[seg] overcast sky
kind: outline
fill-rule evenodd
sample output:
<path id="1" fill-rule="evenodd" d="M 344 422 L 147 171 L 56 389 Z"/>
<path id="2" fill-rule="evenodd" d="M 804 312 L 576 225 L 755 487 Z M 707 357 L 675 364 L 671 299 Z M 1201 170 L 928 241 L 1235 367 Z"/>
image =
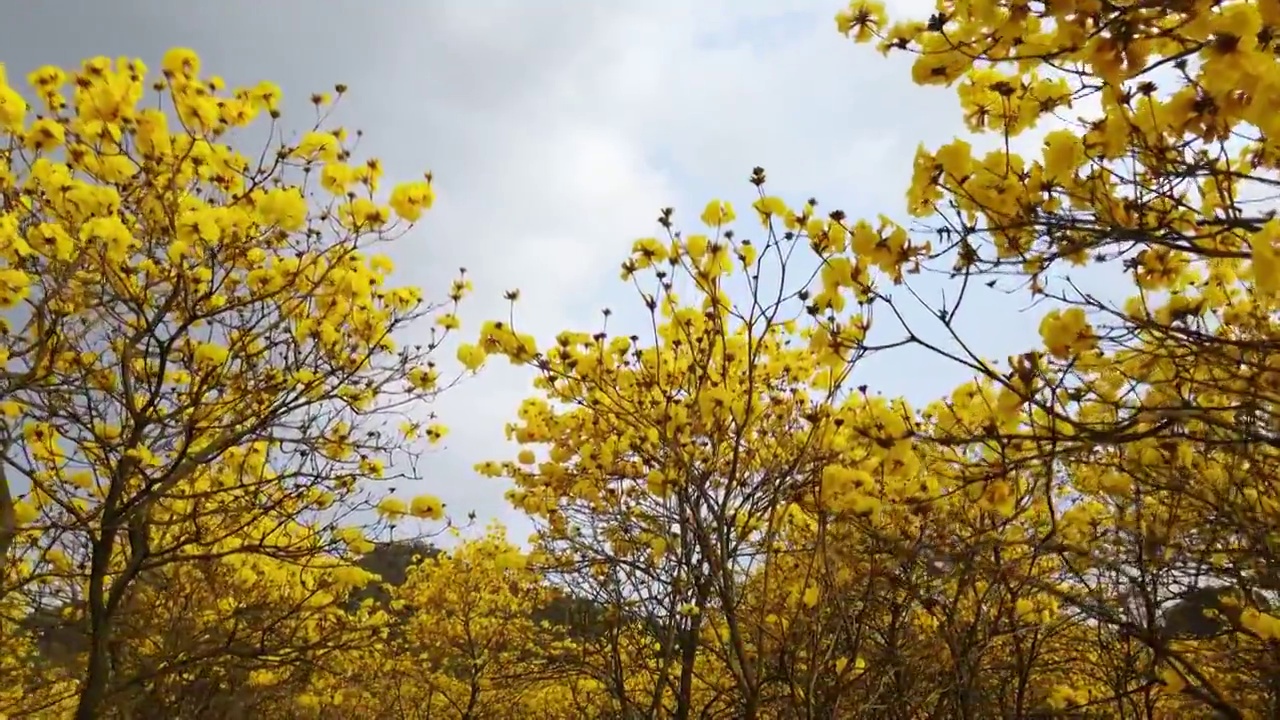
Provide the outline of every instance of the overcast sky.
<path id="1" fill-rule="evenodd" d="M 161 0 L 51 1 L 7 4 L 0 19 L 0 56 L 15 84 L 42 63 L 72 66 L 93 55 L 140 57 L 154 69 L 168 46 L 188 46 L 201 53 L 207 73 L 221 74 L 233 86 L 270 78 L 291 98 L 285 126 L 301 129 L 310 119 L 305 98 L 340 81 L 351 88 L 338 116 L 343 125 L 365 130 L 362 152 L 382 157 L 390 182 L 435 172 L 438 205 L 396 251 L 401 279 L 441 293 L 458 266 L 468 267 L 477 291 L 462 314 L 472 333 L 480 319 L 504 315 L 503 290 L 520 288 L 519 324 L 545 338 L 564 328 L 595 330 L 600 308 L 638 302 L 616 273 L 634 238 L 655 235 L 657 208 L 672 205 L 692 226 L 706 201 L 719 196 L 747 207 L 753 189 L 744 181 L 755 164 L 768 169 L 772 191 L 797 205 L 810 195 L 851 215 L 904 217 L 904 196 L 916 144 L 937 146 L 963 130 L 951 90 L 911 86 L 908 57 L 884 60 L 873 48 L 844 41 L 834 30 L 835 0 L 569 1 L 430 0 L 165 2 Z M 439 494 L 456 516 L 474 508 L 481 518 L 500 517 L 523 532 L 526 527 L 502 501 L 503 484 L 474 475 L 474 462 L 513 456 L 501 429 L 527 391 L 529 376 L 503 362 L 448 394 L 437 410 L 453 431 L 445 447 L 425 465 L 421 489 Z M 959 321 L 961 333 L 987 356 L 1001 357 L 1034 344 L 1040 315 L 995 292 L 975 297 Z M 926 401 L 966 379 L 957 368 L 923 353 L 907 352 L 868 362 L 859 381 L 881 391 Z M 928 16 L 931 1 L 897 0 L 890 11 Z M 936 300 L 941 284 L 922 281 L 918 286 Z"/>

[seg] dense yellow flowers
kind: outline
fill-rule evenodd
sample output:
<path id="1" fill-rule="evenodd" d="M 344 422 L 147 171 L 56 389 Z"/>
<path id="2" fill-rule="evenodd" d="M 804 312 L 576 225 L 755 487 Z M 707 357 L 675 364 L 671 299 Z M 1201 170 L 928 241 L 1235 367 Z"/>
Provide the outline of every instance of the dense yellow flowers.
<path id="1" fill-rule="evenodd" d="M 147 686 L 167 700 L 133 692 L 127 703 L 184 708 L 194 676 L 220 674 L 255 687 L 279 687 L 295 678 L 290 663 L 369 642 L 376 613 L 352 614 L 350 596 L 376 578 L 352 563 L 374 547 L 361 529 L 348 526 L 365 484 L 400 472 L 394 462 L 413 459 L 412 437 L 372 433 L 382 415 L 374 401 L 393 397 L 406 410 L 439 390 L 429 356 L 445 333 L 420 349 L 398 351 L 392 338 L 418 316 L 447 316 L 443 331 L 458 327 L 455 308 L 469 287 L 459 282 L 443 304 L 428 305 L 418 290 L 390 285 L 391 262 L 369 250 L 431 207 L 431 186 L 419 180 L 377 195 L 377 159 L 353 167 L 343 131 L 313 127 L 295 145 L 258 152 L 231 138 L 264 114 L 279 115 L 280 90 L 268 83 L 228 91 L 220 78 L 203 76 L 195 52 L 174 48 L 152 73 L 140 60 L 91 58 L 73 72 L 46 66 L 30 74 L 26 93 L 0 71 L 0 306 L 13 309 L 0 343 L 8 374 L 0 398 L 6 428 L 0 498 L 0 600 L 6 624 L 0 644 L 0 715 L 101 717 L 120 688 Z M 369 192 L 350 202 L 315 206 L 291 168 L 334 164 L 330 186 L 364 183 Z M 51 666 L 26 661 L 39 639 L 25 623 L 53 612 L 79 636 Z M 378 509 L 390 518 L 444 519 L 443 504 L 428 495 L 411 502 L 388 499 Z M 214 649 L 233 647 L 257 633 L 256 649 L 230 663 Z M 431 424 L 422 441 L 438 440 L 444 427 Z"/>
<path id="2" fill-rule="evenodd" d="M 637 239 L 621 269 L 655 319 L 652 339 L 570 331 L 540 346 L 504 323 L 491 324 L 458 357 L 474 368 L 494 353 L 538 369 L 540 395 L 522 405 L 507 434 L 523 446 L 514 462 L 483 462 L 477 471 L 514 480 L 511 502 L 540 521 L 536 545 L 556 566 L 579 567 L 573 581 L 655 620 L 654 638 L 707 632 L 689 661 L 708 691 L 732 693 L 738 717 L 799 717 L 847 701 L 853 714 L 877 702 L 868 690 L 842 691 L 818 658 L 835 654 L 873 676 L 937 666 L 987 709 L 960 709 L 958 697 L 920 677 L 918 695 L 896 697 L 901 716 L 1025 713 L 1091 707 L 1102 717 L 1122 717 L 1135 691 L 1151 693 L 1157 718 L 1211 710 L 1233 717 L 1257 717 L 1266 704 L 1253 683 L 1275 669 L 1263 658 L 1274 628 L 1264 601 L 1246 593 L 1224 633 L 1245 655 L 1222 656 L 1228 642 L 1175 627 L 1183 572 L 1201 573 L 1209 587 L 1280 587 L 1267 569 L 1231 557 L 1270 557 L 1256 542 L 1274 523 L 1276 365 L 1266 349 L 1275 336 L 1276 221 L 1242 199 L 1277 181 L 1273 104 L 1264 91 L 1280 79 L 1270 39 L 1280 8 L 1243 1 L 1166 7 L 939 3 L 933 18 L 893 23 L 878 3 L 855 2 L 836 16 L 837 30 L 861 43 L 879 39 L 881 51 L 913 50 L 916 83 L 953 85 L 969 132 L 998 134 L 1000 149 L 979 153 L 965 138 L 917 152 L 906 208 L 913 217 L 946 219 L 943 254 L 887 216 L 867 221 L 795 207 L 763 191 L 763 170 L 752 175 L 760 195 L 751 203 L 767 239 L 748 243 L 729 202 L 711 200 L 699 219 L 708 232 L 678 233 L 670 210 L 661 219 L 670 237 Z M 953 355 L 977 376 L 950 396 L 916 409 L 851 387 L 874 332 L 870 317 L 899 310 L 877 287 L 928 266 L 970 278 L 1022 275 L 1029 298 L 1053 300 L 1040 321 L 1040 344 L 1001 363 Z M 817 258 L 812 287 L 764 288 L 756 262 L 791 242 Z M 1115 267 L 1134 296 L 1116 305 L 1061 280 L 1066 267 Z M 843 648 L 836 629 L 854 617 L 860 629 L 891 621 L 910 617 L 910 642 Z M 1125 617 L 1099 613 L 1095 597 L 1122 608 L 1136 593 L 1155 605 L 1154 635 L 1136 634 Z M 1047 663 L 1017 699 L 1006 696 L 1000 670 L 1010 663 Z M 1044 126 L 1091 93 L 1101 110 L 1067 128 Z M 637 702 L 653 672 L 636 659 L 635 682 L 612 689 L 617 703 Z M 763 679 L 786 648 L 786 690 Z M 1014 153 L 1012 138 L 1040 133 L 1032 155 Z M 1156 575 L 1134 586 L 1124 578 L 1137 563 Z M 698 694 L 692 686 L 672 695 L 676 714 Z M 909 328 L 907 344 L 946 353 Z M 693 293 L 676 298 L 674 275 L 684 275 Z M 1172 62 L 1184 79 L 1157 77 L 1155 70 Z M 1039 637 L 1035 651 L 1014 637 Z M 944 325 L 956 308 L 936 309 Z M 1210 539 L 1202 528 L 1231 527 Z"/>
<path id="3" fill-rule="evenodd" d="M 460 322 L 456 306 L 472 289 L 462 275 L 431 305 L 422 290 L 392 285 L 393 262 L 371 246 L 397 236 L 435 204 L 432 175 L 384 190 L 379 160 L 355 158 L 346 130 L 313 125 L 286 146 L 247 153 L 239 130 L 281 116 L 281 89 L 270 83 L 228 89 L 189 49 L 171 49 L 152 72 L 140 60 L 89 58 L 79 69 L 37 68 L 23 86 L 0 71 L 0 307 L 11 310 L 0 334 L 0 450 L 0 715 L 41 718 L 131 717 L 161 706 L 174 717 L 356 718 L 801 717 L 1269 717 L 1277 702 L 1280 355 L 1280 223 L 1265 199 L 1280 179 L 1276 0 L 1109 3 L 939 0 L 930 16 L 896 21 L 881 3 L 857 0 L 834 14 L 837 33 L 911 58 L 914 83 L 951 87 L 967 136 L 915 151 L 903 211 L 932 232 L 886 213 L 863 219 L 768 193 L 764 169 L 752 171 L 750 198 L 708 201 L 693 222 L 663 209 L 656 235 L 635 239 L 619 270 L 647 318 L 634 328 L 577 329 L 539 338 L 511 318 L 486 322 L 452 352 L 464 374 L 499 356 L 535 372 L 534 389 L 505 427 L 512 454 L 478 463 L 476 475 L 505 480 L 509 502 L 536 530 L 522 546 L 495 523 L 477 534 L 432 494 L 404 494 L 421 451 L 448 433 L 420 404 L 451 384 L 430 354 Z M 1005 360 L 990 359 L 954 320 L 980 286 L 1024 300 L 1039 314 L 1039 337 Z M 868 387 L 864 359 L 906 351 L 937 353 L 971 376 L 946 396 L 911 403 Z M 949 305 L 928 308 L 942 342 L 902 307 L 922 273 L 954 282 Z M 426 320 L 430 342 L 401 349 L 398 333 L 415 319 Z M 447 533 L 448 549 L 405 537 L 419 531 Z M 1076 281 L 1083 271 L 1108 280 L 1106 297 Z M 321 108 L 346 90 L 311 98 Z"/>

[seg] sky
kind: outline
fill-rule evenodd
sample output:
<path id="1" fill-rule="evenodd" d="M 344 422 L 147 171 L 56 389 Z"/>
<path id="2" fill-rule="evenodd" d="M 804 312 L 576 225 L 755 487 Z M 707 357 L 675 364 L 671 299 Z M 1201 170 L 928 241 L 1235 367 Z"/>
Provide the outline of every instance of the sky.
<path id="1" fill-rule="evenodd" d="M 0 17 L 0 57 L 15 83 L 43 63 L 73 67 L 96 55 L 139 57 L 155 69 L 167 47 L 191 47 L 201 55 L 206 73 L 221 74 L 231 86 L 269 79 L 286 92 L 284 127 L 304 131 L 312 119 L 307 97 L 342 82 L 350 88 L 335 117 L 343 126 L 364 131 L 359 154 L 381 157 L 389 184 L 433 171 L 437 205 L 394 251 L 398 280 L 439 298 L 459 267 L 466 267 L 476 289 L 460 314 L 472 333 L 483 319 L 506 317 L 504 291 L 518 287 L 517 327 L 545 339 L 564 329 L 597 330 L 600 308 L 639 303 L 632 289 L 618 280 L 618 268 L 636 238 L 658 234 L 658 209 L 669 206 L 692 227 L 708 199 L 723 198 L 746 210 L 754 195 L 746 179 L 754 165 L 767 168 L 770 192 L 797 206 L 810 196 L 853 217 L 902 217 L 913 154 L 919 142 L 933 148 L 964 132 L 953 90 L 912 86 L 907 56 L 887 58 L 839 36 L 834 27 L 836 0 L 699 0 L 612 0 L 420 0 L 176 3 L 159 0 L 57 1 L 8 4 Z M 423 477 L 402 493 L 430 492 L 442 497 L 452 515 L 504 520 L 518 536 L 529 526 L 502 498 L 506 485 L 474 474 L 475 462 L 515 456 L 501 432 L 530 388 L 530 375 L 501 361 L 441 397 L 435 409 L 452 434 L 421 466 Z M 1002 357 L 1034 346 L 1041 310 L 1027 310 L 1004 294 L 981 290 L 958 319 L 959 333 L 985 356 Z M 873 358 L 858 370 L 860 385 L 926 402 L 967 379 L 963 370 L 924 351 Z M 930 0 L 894 0 L 890 15 L 928 17 Z M 939 299 L 943 283 L 925 280 L 914 284 L 929 300 Z"/>

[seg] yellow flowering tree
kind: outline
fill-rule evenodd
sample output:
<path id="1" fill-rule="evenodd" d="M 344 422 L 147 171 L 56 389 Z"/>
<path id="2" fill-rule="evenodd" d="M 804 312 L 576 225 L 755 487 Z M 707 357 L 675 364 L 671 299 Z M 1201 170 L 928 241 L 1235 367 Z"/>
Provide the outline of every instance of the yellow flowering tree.
<path id="1" fill-rule="evenodd" d="M 120 610 L 113 631 L 112 661 L 115 687 L 105 704 L 112 716 L 141 717 L 155 707 L 183 717 L 293 717 L 295 699 L 312 691 L 332 674 L 346 671 L 345 656 L 364 649 L 383 647 L 388 633 L 387 616 L 371 603 L 354 608 L 352 594 L 378 578 L 346 561 L 318 556 L 300 563 L 240 552 L 225 558 L 177 561 L 141 578 Z"/>
<path id="2" fill-rule="evenodd" d="M 532 688 L 528 682 L 537 677 L 542 650 L 549 650 L 550 636 L 542 637 L 532 613 L 550 599 L 539 577 L 527 567 L 524 553 L 507 541 L 504 528 L 491 527 L 486 534 L 411 567 L 406 581 L 395 593 L 392 607 L 409 615 L 398 639 L 404 655 L 412 659 L 415 672 L 423 674 L 415 684 L 422 694 L 416 702 L 442 712 L 468 718 L 497 717 L 502 708 L 513 709 Z"/>
<path id="3" fill-rule="evenodd" d="M 1276 122 L 1271 91 L 1280 75 L 1274 39 L 1280 23 L 1280 6 L 1273 1 L 1215 0 L 1183 3 L 941 2 L 930 17 L 891 23 L 878 3 L 855 2 L 837 16 L 838 29 L 861 43 L 877 40 L 882 51 L 915 53 L 912 77 L 917 84 L 954 86 L 968 130 L 994 149 L 983 153 L 968 138 L 917 150 L 907 212 L 930 221 L 948 243 L 924 262 L 973 284 L 1020 276 L 1027 296 L 1053 304 L 1039 327 L 1044 344 L 998 368 L 967 351 L 949 354 L 991 390 L 981 406 L 953 401 L 936 409 L 945 422 L 923 437 L 953 447 L 977 448 L 967 469 L 989 493 L 995 484 L 1005 515 L 1043 514 L 1047 520 L 1028 540 L 1058 556 L 1065 578 L 1040 585 L 1105 629 L 1111 642 L 1140 647 L 1129 655 L 1144 667 L 1092 706 L 1121 714 L 1155 682 L 1161 696 L 1147 712 L 1255 717 L 1274 704 L 1276 620 L 1263 591 L 1275 590 L 1276 394 L 1275 337 L 1276 239 L 1280 226 L 1266 200 L 1277 179 Z M 1072 267 L 1115 279 L 1122 302 L 1081 290 L 1068 273 Z M 1170 611 L 1193 601 L 1219 617 L 1196 633 L 1170 622 Z M 947 332 L 960 307 L 936 312 Z M 911 329 L 907 342 L 930 348 L 920 329 Z"/>
<path id="4" fill-rule="evenodd" d="M 497 720 L 527 717 L 574 718 L 599 704 L 599 694 L 591 680 L 564 663 L 580 651 L 560 627 L 538 620 L 537 615 L 548 607 L 555 595 L 542 577 L 528 565 L 526 554 L 509 542 L 503 527 L 492 524 L 481 537 L 461 540 L 454 548 L 412 558 L 402 582 L 387 590 L 384 641 L 342 650 L 343 668 L 296 697 L 298 712 L 322 718 L 335 693 L 341 698 L 341 715 L 375 718 L 434 717 Z"/>
<path id="5" fill-rule="evenodd" d="M 500 354 L 537 368 L 540 396 L 524 402 L 508 434 L 525 447 L 515 462 L 484 464 L 480 471 L 513 479 L 512 501 L 543 523 L 538 545 L 549 569 L 578 594 L 609 610 L 607 627 L 617 645 L 610 666 L 596 669 L 609 683 L 620 712 L 692 717 L 702 710 L 692 705 L 708 656 L 734 687 L 728 703 L 736 717 L 757 717 L 768 682 L 758 650 L 761 624 L 742 616 L 747 578 L 770 569 L 783 527 L 802 510 L 803 499 L 821 496 L 822 507 L 868 517 L 878 514 L 886 488 L 876 480 L 884 463 L 912 476 L 920 466 L 906 439 L 902 406 L 849 387 L 850 371 L 869 350 L 863 341 L 870 323 L 872 262 L 850 261 L 846 248 L 885 242 L 886 257 L 904 261 L 925 252 L 896 227 L 844 229 L 842 213 L 820 214 L 814 200 L 795 210 L 764 191 L 764 171 L 757 168 L 750 180 L 759 193 L 752 207 L 760 235 L 737 226 L 731 204 L 713 200 L 700 217 L 706 231 L 679 233 L 669 209 L 659 219 L 668 237 L 639 239 L 621 272 L 639 291 L 653 338 L 646 342 L 637 335 L 566 331 L 543 350 L 509 323 L 487 323 L 477 345 L 463 347 L 462 357 Z M 624 666 L 622 643 L 638 632 L 649 635 L 649 650 L 637 666 Z M 873 426 L 883 428 L 883 444 L 858 442 L 859 432 Z M 720 632 L 704 634 L 704 621 L 718 623 Z"/>
<path id="6" fill-rule="evenodd" d="M 0 304 L 9 311 L 2 338 L 0 524 L 0 601 L 22 613 L 53 605 L 84 630 L 84 646 L 74 665 L 76 718 L 100 718 L 119 692 L 140 681 L 155 689 L 197 660 L 186 646 L 153 657 L 147 675 L 128 677 L 129 659 L 163 651 L 145 647 L 146 613 L 184 615 L 176 599 L 152 597 L 162 589 L 204 583 L 226 592 L 181 619 L 193 643 L 214 623 L 236 623 L 244 603 L 309 608 L 293 615 L 298 633 L 278 633 L 252 651 L 274 663 L 327 631 L 322 609 L 335 605 L 351 578 L 330 578 L 367 541 L 340 528 L 366 502 L 363 480 L 392 477 L 415 449 L 388 420 L 425 417 L 420 405 L 439 389 L 439 374 L 428 357 L 444 333 L 400 349 L 394 338 L 417 319 L 434 315 L 448 331 L 467 282 L 461 278 L 445 297 L 428 300 L 417 289 L 390 285 L 391 262 L 378 248 L 400 236 L 432 203 L 430 175 L 382 194 L 380 163 L 353 159 L 343 130 L 325 127 L 327 95 L 314 96 L 318 121 L 296 141 L 243 153 L 242 128 L 277 124 L 281 91 L 269 83 L 228 91 L 188 50 L 174 49 L 153 74 L 139 61 L 92 58 L 72 73 L 50 66 L 31 73 L 25 93 L 0 78 Z M 9 714 L 46 699 L 26 692 Z M 229 649 L 204 657 L 224 664 Z M 257 612 L 262 629 L 273 619 Z"/>

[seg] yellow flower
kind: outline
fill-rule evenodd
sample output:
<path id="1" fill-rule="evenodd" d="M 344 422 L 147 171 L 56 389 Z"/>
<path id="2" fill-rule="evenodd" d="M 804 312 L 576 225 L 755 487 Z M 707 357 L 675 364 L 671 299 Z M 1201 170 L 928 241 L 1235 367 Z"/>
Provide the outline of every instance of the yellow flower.
<path id="1" fill-rule="evenodd" d="M 711 200 L 706 206 L 700 218 L 703 223 L 709 227 L 714 228 L 731 223 L 735 218 L 734 210 L 730 203 L 717 200 Z"/>
<path id="2" fill-rule="evenodd" d="M 440 520 L 443 516 L 444 506 L 438 498 L 430 495 L 421 495 L 414 498 L 411 502 L 409 512 L 415 517 L 432 520 Z"/>
<path id="3" fill-rule="evenodd" d="M 350 166 L 344 163 L 335 161 L 326 163 L 321 171 L 320 180 L 321 186 L 327 191 L 334 195 L 343 195 L 355 179 L 355 172 Z"/>
<path id="4" fill-rule="evenodd" d="M 261 196 L 256 205 L 257 213 L 264 224 L 277 226 L 284 231 L 299 231 L 305 226 L 307 217 L 307 204 L 298 187 L 272 189 Z"/>
<path id="5" fill-rule="evenodd" d="M 35 521 L 39 516 L 39 510 L 29 502 L 23 501 L 18 501 L 14 505 L 15 520 L 19 526 L 29 524 Z"/>
<path id="6" fill-rule="evenodd" d="M 430 443 L 434 444 L 442 440 L 444 436 L 448 433 L 448 427 L 438 423 L 433 423 L 426 428 L 425 435 Z"/>
<path id="7" fill-rule="evenodd" d="M 62 145 L 65 140 L 65 127 L 54 119 L 42 118 L 33 123 L 27 131 L 24 141 L 25 146 L 29 149 L 39 152 L 46 152 Z"/>
<path id="8" fill-rule="evenodd" d="M 196 347 L 193 357 L 197 365 L 214 367 L 220 366 L 226 363 L 229 357 L 229 352 L 227 348 L 215 343 L 202 343 Z"/>
<path id="9" fill-rule="evenodd" d="M 326 163 L 333 163 L 337 161 L 342 148 L 337 138 L 332 133 L 317 131 L 312 131 L 305 134 L 302 139 L 292 153 L 293 156 L 308 162 L 319 160 Z"/>
<path id="10" fill-rule="evenodd" d="M 367 230 L 380 228 L 388 219 L 387 210 L 368 198 L 358 197 L 339 208 L 339 218 L 345 227 L 354 230 Z"/>
<path id="11" fill-rule="evenodd" d="M 360 462 L 360 468 L 361 472 L 368 476 L 376 478 L 381 477 L 384 472 L 384 465 L 382 461 L 375 458 L 363 458 Z"/>
<path id="12" fill-rule="evenodd" d="M 246 94 L 256 107 L 262 108 L 274 112 L 277 108 L 282 96 L 280 88 L 273 83 L 266 81 L 262 81 Z"/>
<path id="13" fill-rule="evenodd" d="M 200 68 L 200 60 L 196 52 L 188 48 L 175 47 L 167 51 L 162 58 L 161 67 L 165 74 L 179 78 L 193 79 L 198 76 Z"/>
<path id="14" fill-rule="evenodd" d="M 887 17 L 883 4 L 872 0 L 855 0 L 845 9 L 836 14 L 836 23 L 838 31 L 843 35 L 848 36 L 853 33 L 855 42 L 864 43 L 870 41 L 879 30 L 887 24 Z"/>
<path id="15" fill-rule="evenodd" d="M 457 350 L 457 359 L 469 370 L 473 371 L 478 370 L 480 366 L 484 364 L 486 357 L 485 351 L 476 345 L 466 344 L 461 344 Z"/>
<path id="16" fill-rule="evenodd" d="M 57 90 L 66 82 L 67 77 L 66 73 L 62 68 L 50 65 L 45 65 L 27 75 L 27 81 L 31 86 L 45 92 Z"/>
<path id="17" fill-rule="evenodd" d="M 20 94 L 9 86 L 5 80 L 4 67 L 0 62 L 0 127 L 11 132 L 16 132 L 21 130 L 27 109 L 27 104 Z"/>
<path id="18" fill-rule="evenodd" d="M 403 500 L 392 496 L 388 496 L 379 502 L 376 509 L 379 515 L 385 518 L 394 519 L 406 515 L 409 509 Z"/>
<path id="19" fill-rule="evenodd" d="M 398 216 L 410 222 L 418 220 L 424 211 L 430 209 L 434 201 L 434 194 L 430 183 L 425 181 L 417 181 L 398 185 L 392 190 L 389 203 Z"/>

